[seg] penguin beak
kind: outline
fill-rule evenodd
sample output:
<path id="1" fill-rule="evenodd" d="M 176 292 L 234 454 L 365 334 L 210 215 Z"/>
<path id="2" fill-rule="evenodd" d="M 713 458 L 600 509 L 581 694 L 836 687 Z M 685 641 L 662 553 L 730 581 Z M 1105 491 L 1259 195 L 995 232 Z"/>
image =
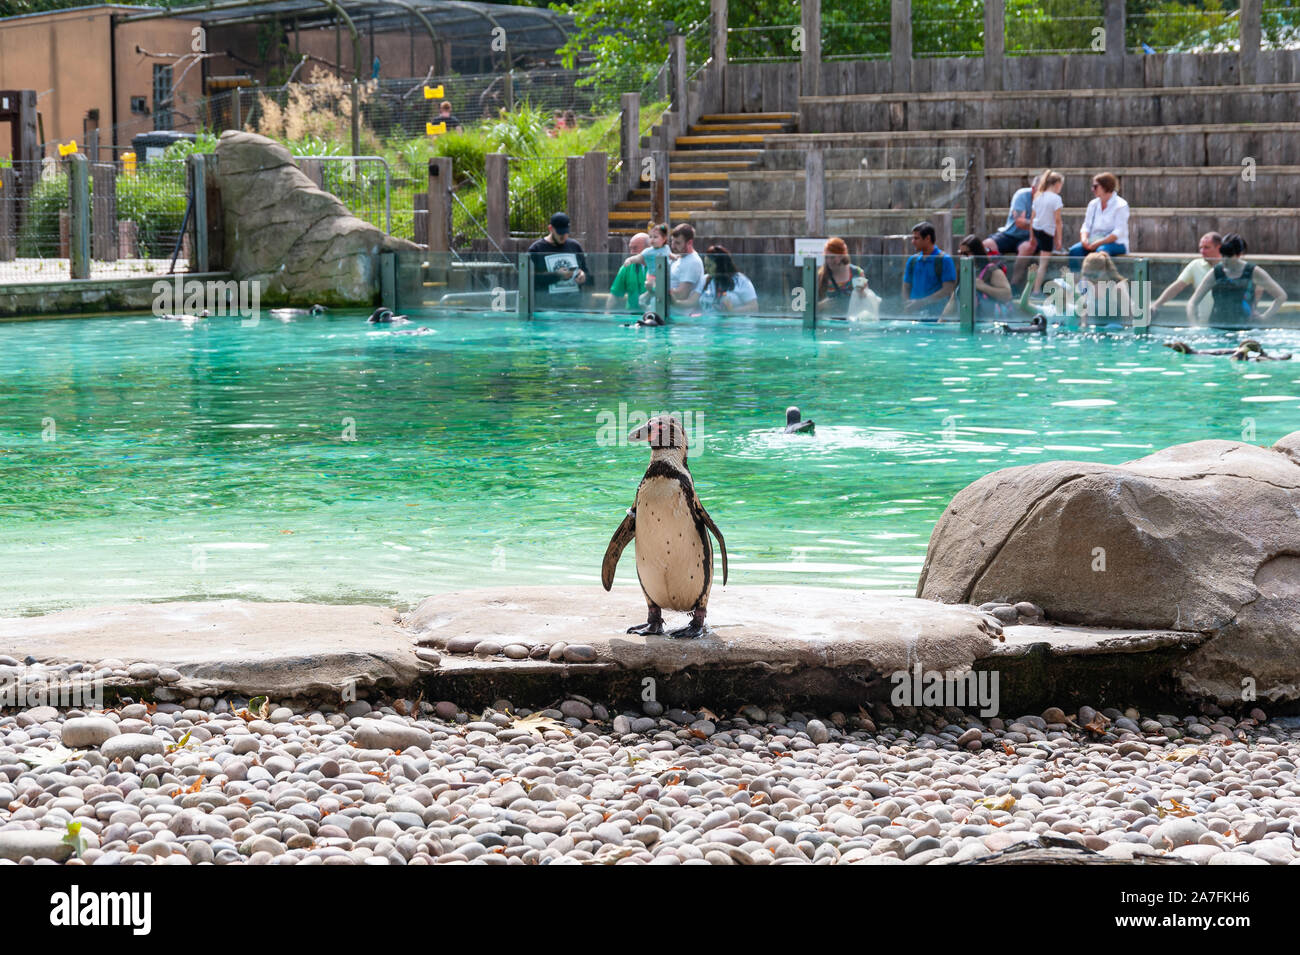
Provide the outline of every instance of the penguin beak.
<path id="1" fill-rule="evenodd" d="M 627 439 L 631 442 L 653 441 L 657 429 L 652 428 L 650 424 L 646 424 L 630 432 Z"/>

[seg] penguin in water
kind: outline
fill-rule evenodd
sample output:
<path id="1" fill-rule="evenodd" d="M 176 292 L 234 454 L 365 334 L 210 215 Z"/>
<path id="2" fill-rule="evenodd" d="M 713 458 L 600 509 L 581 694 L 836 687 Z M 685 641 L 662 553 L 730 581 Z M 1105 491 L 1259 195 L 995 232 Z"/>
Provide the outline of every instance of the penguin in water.
<path id="1" fill-rule="evenodd" d="M 1221 356 L 1226 355 L 1233 360 L 1243 360 L 1266 361 L 1276 360 L 1283 361 L 1290 360 L 1292 356 L 1289 352 L 1273 355 L 1266 353 L 1258 341 L 1251 339 L 1246 339 L 1234 348 L 1200 350 L 1193 348 L 1182 341 L 1166 342 L 1164 347 L 1169 347 L 1180 354 Z"/>
<path id="2" fill-rule="evenodd" d="M 628 633 L 664 635 L 662 608 L 692 613 L 690 624 L 667 634 L 674 638 L 693 638 L 703 635 L 713 572 L 713 554 L 709 531 L 716 537 L 722 554 L 723 584 L 727 582 L 727 553 L 723 536 L 697 497 L 687 463 L 687 443 L 684 429 L 676 416 L 660 415 L 628 434 L 630 442 L 648 441 L 652 449 L 649 466 L 637 490 L 635 502 L 612 537 L 602 562 L 602 585 L 610 591 L 621 552 L 634 538 L 637 575 L 648 605 L 648 622 L 628 629 Z"/>
<path id="3" fill-rule="evenodd" d="M 815 423 L 811 420 L 802 420 L 800 411 L 795 405 L 786 409 L 786 425 L 783 433 L 790 434 L 803 434 L 810 435 L 814 433 Z"/>
<path id="4" fill-rule="evenodd" d="M 1047 322 L 1046 317 L 1040 314 L 1034 317 L 1030 323 L 1013 325 L 1006 323 L 1001 323 L 1000 327 L 1004 333 L 1017 334 L 1045 334 L 1047 330 Z"/>
<path id="5" fill-rule="evenodd" d="M 290 321 L 295 318 L 307 316 L 315 317 L 325 314 L 329 309 L 319 304 L 313 304 L 308 309 L 296 308 L 274 308 L 269 310 L 269 314 L 278 321 Z"/>
<path id="6" fill-rule="evenodd" d="M 367 320 L 367 324 L 402 324 L 409 321 L 408 317 L 404 315 L 395 315 L 392 310 L 385 307 L 380 307 L 375 310 Z"/>
<path id="7" fill-rule="evenodd" d="M 651 310 L 644 313 L 642 317 L 637 321 L 632 323 L 625 323 L 624 327 L 657 327 L 665 325 L 664 319 L 655 312 Z"/>

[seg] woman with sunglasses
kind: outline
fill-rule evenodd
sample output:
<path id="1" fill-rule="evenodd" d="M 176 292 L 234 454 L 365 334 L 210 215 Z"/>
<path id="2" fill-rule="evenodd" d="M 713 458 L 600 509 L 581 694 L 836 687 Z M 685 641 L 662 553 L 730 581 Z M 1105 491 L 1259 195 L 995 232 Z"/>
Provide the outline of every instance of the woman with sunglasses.
<path id="1" fill-rule="evenodd" d="M 1072 273 L 1078 272 L 1084 256 L 1100 251 L 1113 258 L 1128 253 L 1130 205 L 1117 193 L 1119 179 L 1111 172 L 1103 172 L 1094 177 L 1091 184 L 1093 196 L 1087 207 L 1083 226 L 1080 231 L 1080 242 L 1069 248 L 1069 268 Z"/>

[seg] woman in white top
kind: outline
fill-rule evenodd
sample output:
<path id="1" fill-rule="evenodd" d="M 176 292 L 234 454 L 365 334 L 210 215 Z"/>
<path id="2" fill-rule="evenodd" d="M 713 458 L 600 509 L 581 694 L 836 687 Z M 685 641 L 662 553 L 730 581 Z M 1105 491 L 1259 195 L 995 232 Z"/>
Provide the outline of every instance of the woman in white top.
<path id="1" fill-rule="evenodd" d="M 705 275 L 696 288 L 697 300 L 694 304 L 703 312 L 752 313 L 758 310 L 757 296 L 753 284 L 744 274 L 737 271 L 729 252 L 722 245 L 713 245 L 707 249 L 703 260 Z"/>
<path id="2" fill-rule="evenodd" d="M 1110 172 L 1103 172 L 1092 179 L 1093 199 L 1088 203 L 1083 226 L 1080 231 L 1080 241 L 1069 249 L 1069 268 L 1072 273 L 1079 271 L 1081 261 L 1085 255 L 1099 251 L 1105 252 L 1110 258 L 1126 254 L 1129 250 L 1129 204 L 1117 194 L 1118 178 Z"/>
<path id="3" fill-rule="evenodd" d="M 1063 202 L 1060 195 L 1064 180 L 1061 173 L 1049 169 L 1044 171 L 1038 183 L 1032 209 L 1033 214 L 1031 224 L 1032 232 L 1039 254 L 1039 265 L 1033 285 L 1033 295 L 1041 294 L 1043 281 L 1047 273 L 1049 260 L 1053 252 L 1063 252 L 1063 230 L 1061 212 Z"/>

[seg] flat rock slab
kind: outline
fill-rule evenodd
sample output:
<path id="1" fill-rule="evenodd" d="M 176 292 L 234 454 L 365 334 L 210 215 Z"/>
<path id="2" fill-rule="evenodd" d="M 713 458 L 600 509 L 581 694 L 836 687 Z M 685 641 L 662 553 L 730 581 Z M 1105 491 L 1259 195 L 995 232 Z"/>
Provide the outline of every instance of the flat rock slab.
<path id="1" fill-rule="evenodd" d="M 44 662 L 142 661 L 178 670 L 184 677 L 173 689 L 178 694 L 208 693 L 266 694 L 274 699 L 316 695 L 336 697 L 344 687 L 402 687 L 416 682 L 420 669 L 409 634 L 400 627 L 396 611 L 379 607 L 225 600 L 112 606 L 65 611 L 38 617 L 0 618 L 0 650 L 21 659 L 29 654 Z"/>
<path id="2" fill-rule="evenodd" d="M 656 677 L 662 702 L 705 698 L 798 698 L 844 705 L 889 697 L 892 675 L 916 670 L 959 674 L 970 669 L 1001 671 L 1004 705 L 1041 700 L 1063 706 L 1069 694 L 1102 692 L 1118 698 L 1135 687 L 1155 686 L 1206 638 L 1202 634 L 1046 625 L 1005 627 L 1001 640 L 989 617 L 970 607 L 873 592 L 797 587 L 731 587 L 713 594 L 709 634 L 696 640 L 626 634 L 626 627 L 644 622 L 644 598 L 633 586 L 606 592 L 595 587 L 488 588 L 429 597 L 404 618 L 383 607 L 225 601 L 129 605 L 59 612 L 41 617 L 0 619 L 0 652 L 48 663 L 118 661 L 178 670 L 182 680 L 150 689 L 151 679 L 120 678 L 122 687 L 142 686 L 161 700 L 227 693 L 336 700 L 346 688 L 406 693 L 423 687 L 426 698 L 468 702 L 499 697 L 535 701 L 567 690 L 617 699 L 639 692 L 645 676 Z M 459 637 L 526 646 L 585 645 L 594 651 L 593 662 L 579 663 L 446 652 L 447 643 Z M 419 646 L 442 648 L 440 664 L 421 662 L 414 653 Z M 666 628 L 684 625 L 687 615 L 669 613 Z"/>
<path id="3" fill-rule="evenodd" d="M 863 667 L 885 672 L 907 669 L 919 661 L 929 670 L 963 669 L 987 654 L 997 638 L 989 636 L 987 617 L 971 608 L 878 593 L 821 588 L 783 587 L 733 587 L 712 595 L 708 634 L 692 640 L 626 634 L 628 626 L 644 623 L 646 606 L 638 588 L 620 587 L 609 594 L 596 587 L 529 587 L 481 589 L 428 597 L 403 621 L 424 645 L 443 646 L 454 637 L 474 636 L 504 644 L 582 644 L 594 647 L 598 663 L 612 663 L 624 669 L 670 673 L 693 667 L 746 668 L 788 672 L 811 667 Z M 686 624 L 686 614 L 666 613 L 666 630 Z M 443 666 L 457 666 L 458 655 L 444 653 Z"/>

